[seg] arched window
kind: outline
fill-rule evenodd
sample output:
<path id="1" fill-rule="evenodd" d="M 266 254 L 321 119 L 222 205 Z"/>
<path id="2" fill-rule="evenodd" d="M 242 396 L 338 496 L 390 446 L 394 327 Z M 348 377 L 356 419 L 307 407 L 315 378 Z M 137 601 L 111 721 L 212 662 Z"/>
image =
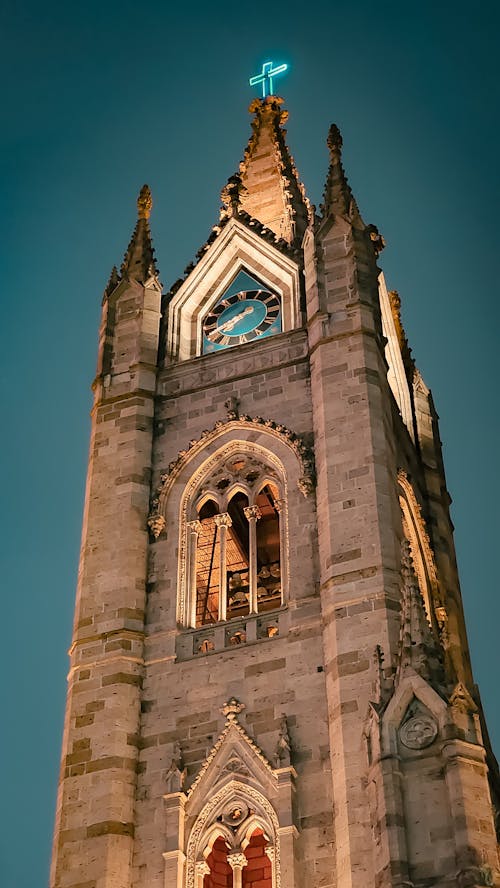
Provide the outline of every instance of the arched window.
<path id="1" fill-rule="evenodd" d="M 202 830 L 195 822 L 188 844 L 186 885 L 195 888 L 275 888 L 281 883 L 277 850 L 277 828 L 276 816 L 269 803 L 263 800 L 256 803 L 239 793 L 221 809 L 215 811 Z M 260 794 L 250 789 L 248 793 L 258 799 Z"/>
<path id="2" fill-rule="evenodd" d="M 185 506 L 187 520 L 180 532 L 184 534 L 185 572 L 180 571 L 180 582 L 186 585 L 186 625 L 196 628 L 249 615 L 266 613 L 280 607 L 284 600 L 284 585 L 286 500 L 284 480 L 264 455 L 257 455 L 247 445 L 246 449 L 238 450 L 216 464 L 196 485 Z M 230 643 L 238 643 L 236 633 Z"/>

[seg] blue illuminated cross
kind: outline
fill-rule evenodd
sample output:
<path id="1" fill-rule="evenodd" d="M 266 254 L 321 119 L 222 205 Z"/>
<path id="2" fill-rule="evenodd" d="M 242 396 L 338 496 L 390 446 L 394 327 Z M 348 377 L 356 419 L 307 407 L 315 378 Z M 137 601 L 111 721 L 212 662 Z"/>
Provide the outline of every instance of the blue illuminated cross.
<path id="1" fill-rule="evenodd" d="M 285 64 L 281 64 L 274 68 L 272 62 L 265 62 L 262 67 L 262 72 L 259 74 L 250 78 L 248 83 L 252 86 L 262 84 L 262 97 L 264 98 L 268 95 L 273 95 L 273 77 L 286 71 L 289 65 Z"/>

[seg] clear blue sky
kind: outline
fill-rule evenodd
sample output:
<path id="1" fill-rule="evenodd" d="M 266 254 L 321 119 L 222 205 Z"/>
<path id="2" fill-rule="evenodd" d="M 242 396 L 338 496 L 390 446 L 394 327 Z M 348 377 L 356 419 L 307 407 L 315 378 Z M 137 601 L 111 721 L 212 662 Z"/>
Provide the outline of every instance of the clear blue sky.
<path id="1" fill-rule="evenodd" d="M 1 217 L 2 337 L 0 385 L 2 408 L 2 607 L 4 648 L 0 878 L 3 888 L 35 888 L 46 885 L 54 811 L 89 432 L 90 383 L 94 375 L 101 294 L 113 263 L 119 264 L 135 223 L 135 196 L 145 181 L 152 187 L 155 204 L 151 220 L 160 271 L 167 287 L 181 274 L 218 218 L 219 190 L 237 166 L 249 135 L 248 104 L 254 94 L 246 82 L 267 58 L 291 63 L 290 74 L 279 83 L 290 114 L 288 141 L 311 200 L 319 204 L 327 165 L 326 134 L 332 120 L 343 130 L 345 166 L 365 220 L 376 223 L 389 243 L 381 261 L 390 287 L 400 290 L 405 325 L 418 364 L 432 389 L 439 413 L 473 661 L 497 753 L 500 749 L 498 626 L 500 617 L 496 556 L 499 547 L 498 396 L 497 390 L 499 149 L 498 6 L 492 2 L 322 2 L 177 4 L 107 0 L 68 3 L 3 0 L 0 27 L 3 94 L 0 174 L 3 211 Z"/>

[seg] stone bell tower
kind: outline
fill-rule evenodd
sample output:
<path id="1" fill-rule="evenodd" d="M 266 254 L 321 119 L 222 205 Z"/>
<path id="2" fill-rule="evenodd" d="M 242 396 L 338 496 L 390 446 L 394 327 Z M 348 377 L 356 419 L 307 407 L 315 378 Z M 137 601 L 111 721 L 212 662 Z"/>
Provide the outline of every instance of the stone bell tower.
<path id="1" fill-rule="evenodd" d="M 430 888 L 500 886 L 495 827 L 499 782 L 469 661 L 436 413 L 431 395 L 414 362 L 400 318 L 400 297 L 387 289 L 378 259 L 385 242 L 374 225 L 365 225 L 343 171 L 341 133 L 332 125 L 328 138 L 330 161 L 322 206 L 318 214 L 309 202 L 288 149 L 281 98 L 271 96 L 252 102 L 252 134 L 238 171 L 223 188 L 221 217 L 182 278 L 163 296 L 150 235 L 151 194 L 145 185 L 138 199 L 138 221 L 119 273 L 115 268 L 104 292 L 80 564 L 50 888 Z"/>

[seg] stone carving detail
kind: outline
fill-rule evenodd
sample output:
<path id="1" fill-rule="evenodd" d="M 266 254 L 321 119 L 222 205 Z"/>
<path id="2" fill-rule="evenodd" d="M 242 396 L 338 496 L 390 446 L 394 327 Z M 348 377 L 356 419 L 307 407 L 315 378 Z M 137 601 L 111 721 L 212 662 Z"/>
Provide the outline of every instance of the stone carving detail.
<path id="1" fill-rule="evenodd" d="M 151 191 L 148 185 L 144 185 L 141 189 L 137 202 L 138 215 L 139 219 L 149 219 L 151 212 L 153 203 Z"/>
<path id="2" fill-rule="evenodd" d="M 235 852 L 227 855 L 227 860 L 229 864 L 233 870 L 237 869 L 241 869 L 247 865 L 248 861 L 245 854 L 242 852 Z"/>
<path id="3" fill-rule="evenodd" d="M 377 258 L 385 247 L 386 243 L 384 237 L 380 233 L 376 225 L 372 224 L 367 226 L 367 230 L 374 249 L 375 255 Z"/>
<path id="4" fill-rule="evenodd" d="M 181 748 L 178 742 L 174 743 L 173 757 L 169 769 L 166 774 L 167 792 L 170 793 L 182 791 L 186 775 L 186 769 L 183 764 Z"/>
<path id="5" fill-rule="evenodd" d="M 247 806 L 242 804 L 233 804 L 226 809 L 222 815 L 222 822 L 229 826 L 231 829 L 235 830 L 240 824 L 246 820 L 249 815 L 249 810 Z"/>
<path id="6" fill-rule="evenodd" d="M 188 455 L 205 446 L 224 432 L 233 429 L 262 427 L 275 436 L 280 438 L 293 450 L 300 462 L 302 474 L 298 485 L 302 493 L 306 496 L 310 495 L 315 487 L 316 479 L 313 453 L 310 447 L 306 445 L 302 437 L 281 424 L 269 419 L 258 416 L 252 417 L 244 414 L 236 416 L 237 406 L 231 398 L 230 403 L 226 401 L 226 406 L 231 417 L 226 421 L 218 420 L 212 429 L 203 430 L 199 439 L 190 440 L 188 449 L 180 451 L 176 459 L 169 464 L 167 472 L 163 473 L 160 478 L 161 483 L 158 489 L 158 497 L 153 503 L 153 515 L 160 511 L 161 502 Z"/>
<path id="7" fill-rule="evenodd" d="M 150 531 L 155 540 L 158 539 L 163 530 L 165 529 L 166 523 L 165 517 L 157 511 L 153 511 L 150 515 L 147 522 Z M 155 499 L 154 506 L 158 507 L 158 501 Z"/>
<path id="8" fill-rule="evenodd" d="M 438 728 L 436 722 L 429 714 L 423 713 L 417 713 L 402 725 L 399 732 L 401 743 L 409 749 L 418 750 L 423 749 L 431 745 L 434 741 L 438 732 Z"/>
<path id="9" fill-rule="evenodd" d="M 239 418 L 239 400 L 236 396 L 232 396 L 224 402 L 227 412 L 227 417 L 229 421 L 236 420 Z"/>
<path id="10" fill-rule="evenodd" d="M 276 768 L 289 767 L 291 763 L 291 745 L 286 716 L 284 713 L 281 719 L 279 735 L 276 751 Z"/>
<path id="11" fill-rule="evenodd" d="M 229 774 L 238 775 L 246 777 L 250 777 L 251 776 L 250 772 L 246 766 L 243 762 L 239 757 L 234 756 L 228 761 L 223 770 L 222 774 Z"/>
<path id="12" fill-rule="evenodd" d="M 245 704 L 238 701 L 233 697 L 222 706 L 220 712 L 226 717 L 226 721 L 230 723 L 233 722 L 237 722 L 238 717 L 245 708 Z"/>
<path id="13" fill-rule="evenodd" d="M 237 782 L 232 783 L 224 787 L 212 796 L 201 812 L 190 834 L 187 850 L 187 865 L 186 888 L 195 888 L 196 862 L 196 853 L 203 835 L 207 827 L 213 819 L 226 797 L 229 806 L 232 796 L 242 796 L 254 810 L 260 810 L 268 823 L 271 833 L 275 837 L 274 854 L 274 879 L 273 884 L 274 888 L 281 888 L 279 822 L 275 810 L 263 795 L 251 786 Z"/>

